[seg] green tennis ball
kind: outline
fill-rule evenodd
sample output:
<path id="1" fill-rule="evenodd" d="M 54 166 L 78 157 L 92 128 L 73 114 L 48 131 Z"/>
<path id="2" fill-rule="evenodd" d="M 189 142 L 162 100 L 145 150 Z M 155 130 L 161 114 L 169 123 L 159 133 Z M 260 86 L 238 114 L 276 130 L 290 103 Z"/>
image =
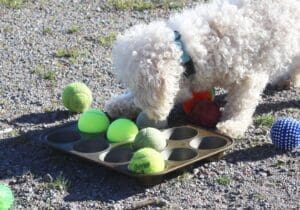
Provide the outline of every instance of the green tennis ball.
<path id="1" fill-rule="evenodd" d="M 92 94 L 89 88 L 83 83 L 78 82 L 74 82 L 67 85 L 63 90 L 62 99 L 64 106 L 68 109 L 73 112 L 82 112 L 88 109 L 90 106 L 92 102 Z"/>
<path id="2" fill-rule="evenodd" d="M 166 136 L 160 131 L 159 130 L 154 128 L 149 127 L 141 130 L 139 132 L 135 138 L 134 142 L 133 143 L 133 147 L 134 149 L 138 149 L 146 147 L 149 147 L 159 151 L 163 150 L 166 146 L 167 144 L 166 140 Z"/>
<path id="3" fill-rule="evenodd" d="M 155 150 L 151 148 L 142 148 L 134 153 L 133 156 L 130 161 L 128 168 L 131 171 L 137 173 L 149 174 L 156 173 L 163 171 L 165 167 L 165 162 L 163 157 L 160 153 Z"/>
<path id="4" fill-rule="evenodd" d="M 78 121 L 78 128 L 81 132 L 90 133 L 98 133 L 105 132 L 109 126 L 110 122 L 109 119 L 104 112 L 101 111 L 96 109 L 90 109 L 81 114 L 81 115 Z"/>
<path id="5" fill-rule="evenodd" d="M 11 190 L 7 185 L 1 184 L 0 185 L 0 210 L 6 210 L 10 209 L 13 203 L 14 199 L 14 198 L 13 194 Z"/>
<path id="6" fill-rule="evenodd" d="M 128 119 L 126 119 L 120 118 L 122 119 L 118 119 L 112 122 L 108 128 L 107 133 L 107 137 L 110 142 L 118 142 L 129 141 L 133 141 L 138 132 L 138 129 L 135 123 L 132 121 Z"/>

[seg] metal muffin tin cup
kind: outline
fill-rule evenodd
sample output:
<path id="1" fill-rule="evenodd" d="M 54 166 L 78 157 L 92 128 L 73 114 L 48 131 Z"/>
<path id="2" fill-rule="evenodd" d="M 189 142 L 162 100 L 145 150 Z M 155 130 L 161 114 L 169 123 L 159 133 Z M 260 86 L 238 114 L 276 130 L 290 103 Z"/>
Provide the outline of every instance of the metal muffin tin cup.
<path id="1" fill-rule="evenodd" d="M 167 145 L 165 149 L 160 151 L 165 160 L 165 169 L 161 172 L 153 174 L 142 174 L 134 173 L 128 170 L 128 164 L 134 152 L 130 142 L 114 143 L 110 143 L 106 138 L 105 133 L 93 134 L 81 133 L 77 127 L 77 122 L 74 122 L 50 129 L 42 133 L 40 139 L 47 144 L 52 147 L 67 153 L 75 155 L 94 162 L 123 174 L 136 178 L 144 184 L 154 184 L 160 182 L 164 176 L 172 172 L 177 171 L 203 159 L 209 159 L 217 156 L 221 156 L 225 150 L 229 149 L 233 144 L 233 140 L 227 137 L 214 132 L 191 125 L 179 126 L 161 130 L 167 138 Z"/>

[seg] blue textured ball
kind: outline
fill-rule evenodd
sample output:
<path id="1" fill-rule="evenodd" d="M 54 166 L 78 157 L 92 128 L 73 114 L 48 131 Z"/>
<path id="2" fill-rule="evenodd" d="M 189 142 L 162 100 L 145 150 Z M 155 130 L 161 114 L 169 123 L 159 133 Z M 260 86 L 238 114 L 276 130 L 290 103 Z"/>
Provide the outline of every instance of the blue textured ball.
<path id="1" fill-rule="evenodd" d="M 271 132 L 271 137 L 272 141 L 275 146 L 276 147 L 283 150 L 291 150 L 295 148 L 300 146 L 300 122 L 292 118 L 282 118 L 278 120 L 272 125 Z"/>

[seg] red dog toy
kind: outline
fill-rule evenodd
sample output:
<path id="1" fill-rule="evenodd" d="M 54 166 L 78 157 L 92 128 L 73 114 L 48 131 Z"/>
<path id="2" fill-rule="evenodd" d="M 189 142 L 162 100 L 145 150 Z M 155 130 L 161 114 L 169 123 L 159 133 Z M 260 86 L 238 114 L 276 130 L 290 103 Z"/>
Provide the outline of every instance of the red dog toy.
<path id="1" fill-rule="evenodd" d="M 183 109 L 184 111 L 187 115 L 190 122 L 197 125 L 205 127 L 211 128 L 215 127 L 220 118 L 221 115 L 220 108 L 217 104 L 213 102 L 215 93 L 213 88 L 211 91 L 193 92 L 193 98 L 192 98 L 188 100 L 183 103 Z"/>
<path id="2" fill-rule="evenodd" d="M 190 112 L 189 114 L 188 112 L 188 119 L 189 119 L 191 123 L 201 126 L 209 128 L 214 128 L 218 122 L 221 116 L 220 108 L 217 104 L 212 101 L 208 100 L 202 100 L 195 104 Z"/>
<path id="3" fill-rule="evenodd" d="M 214 99 L 215 91 L 213 88 L 211 91 L 207 91 L 193 92 L 193 96 L 192 98 L 188 100 L 183 103 L 183 109 L 186 114 L 190 113 L 190 112 L 195 104 L 202 100 L 208 100 L 213 101 Z"/>

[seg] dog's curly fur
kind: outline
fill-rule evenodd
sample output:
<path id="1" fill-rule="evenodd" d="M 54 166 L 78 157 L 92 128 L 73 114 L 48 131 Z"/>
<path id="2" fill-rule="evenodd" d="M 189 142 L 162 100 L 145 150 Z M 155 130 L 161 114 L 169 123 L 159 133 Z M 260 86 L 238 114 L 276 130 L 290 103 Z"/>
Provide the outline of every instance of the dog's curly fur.
<path id="1" fill-rule="evenodd" d="M 213 87 L 220 87 L 228 90 L 227 103 L 222 114 L 222 119 L 217 125 L 217 129 L 221 132 L 232 137 L 236 137 L 243 134 L 252 122 L 252 116 L 259 102 L 260 96 L 267 83 L 275 83 L 289 76 L 295 86 L 300 86 L 300 0 L 217 0 L 207 4 L 202 4 L 197 7 L 172 16 L 166 21 L 158 21 L 147 24 L 142 24 L 131 27 L 124 35 L 119 35 L 113 47 L 113 63 L 119 80 L 127 86 L 130 92 L 113 98 L 105 104 L 105 111 L 113 117 L 124 116 L 134 118 L 140 110 L 144 111 L 151 119 L 165 120 L 175 103 L 181 102 L 191 96 L 191 92 L 211 89 Z M 182 74 L 185 70 L 180 62 L 181 50 L 175 42 L 174 31 L 178 31 L 187 51 L 194 63 L 196 73 L 187 78 Z"/>

